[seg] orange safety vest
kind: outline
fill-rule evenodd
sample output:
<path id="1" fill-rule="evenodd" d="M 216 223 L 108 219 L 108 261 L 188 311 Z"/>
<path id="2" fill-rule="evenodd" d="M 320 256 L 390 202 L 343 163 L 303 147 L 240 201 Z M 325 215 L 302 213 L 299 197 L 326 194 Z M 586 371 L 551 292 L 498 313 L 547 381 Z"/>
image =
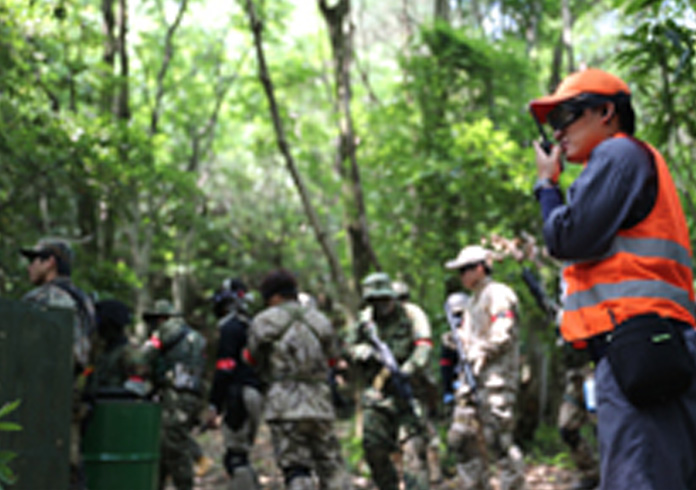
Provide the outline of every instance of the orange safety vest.
<path id="1" fill-rule="evenodd" d="M 577 341 L 610 331 L 617 325 L 630 318 L 640 314 L 653 313 L 685 322 L 694 325 L 694 294 L 691 265 L 692 254 L 686 222 L 678 195 L 664 159 L 653 147 L 641 142 L 640 144 L 650 151 L 657 170 L 658 189 L 655 205 L 646 218 L 631 228 L 619 231 L 614 239 L 610 248 L 602 257 L 567 263 L 562 271 L 565 287 L 563 302 L 564 309 L 560 328 L 563 336 L 569 342 Z M 627 137 L 624 133 L 616 137 Z"/>

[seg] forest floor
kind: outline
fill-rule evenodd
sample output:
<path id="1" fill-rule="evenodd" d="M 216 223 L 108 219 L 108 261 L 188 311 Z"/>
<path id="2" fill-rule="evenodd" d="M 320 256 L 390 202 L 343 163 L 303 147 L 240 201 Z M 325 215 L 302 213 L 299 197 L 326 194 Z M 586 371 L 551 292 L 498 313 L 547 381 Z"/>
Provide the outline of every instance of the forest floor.
<path id="1" fill-rule="evenodd" d="M 196 478 L 194 490 L 225 490 L 228 479 L 221 462 L 223 449 L 222 436 L 221 431 L 212 430 L 196 437 L 207 456 L 213 459 L 214 464 L 205 476 Z M 281 473 L 275 465 L 268 427 L 264 423 L 260 429 L 251 456 L 254 466 L 264 490 L 283 490 Z M 568 490 L 573 482 L 573 474 L 571 470 L 543 464 L 528 464 L 526 471 L 526 481 L 528 490 Z M 356 490 L 377 490 L 368 478 L 354 474 L 353 481 Z M 452 478 L 431 485 L 431 490 L 442 490 L 459 488 L 457 480 Z M 339 421 L 337 425 L 339 433 L 346 433 L 349 429 L 349 421 Z M 174 490 L 170 483 L 166 490 Z M 498 489 L 493 480 L 494 490 Z"/>

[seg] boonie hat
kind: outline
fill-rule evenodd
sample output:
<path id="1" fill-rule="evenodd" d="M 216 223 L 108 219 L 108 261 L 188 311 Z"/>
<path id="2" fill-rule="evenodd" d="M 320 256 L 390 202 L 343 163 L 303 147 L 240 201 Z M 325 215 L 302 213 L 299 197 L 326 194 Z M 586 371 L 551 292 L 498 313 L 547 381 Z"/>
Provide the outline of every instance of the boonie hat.
<path id="1" fill-rule="evenodd" d="M 479 245 L 471 245 L 463 248 L 455 259 L 446 262 L 445 267 L 448 269 L 460 269 L 465 266 L 482 262 L 489 264 L 491 257 L 491 252 Z"/>
<path id="2" fill-rule="evenodd" d="M 393 289 L 391 280 L 388 274 L 381 272 L 369 274 L 362 282 L 363 294 L 363 299 L 366 300 L 375 298 L 396 298 L 398 293 Z"/>
<path id="3" fill-rule="evenodd" d="M 552 95 L 544 96 L 530 102 L 530 108 L 542 124 L 546 122 L 548 113 L 552 110 L 560 103 L 574 98 L 583 93 L 590 93 L 611 96 L 623 93 L 627 95 L 631 94 L 629 87 L 625 82 L 616 76 L 598 69 L 590 68 L 577 72 L 570 75 L 563 80 Z"/>
<path id="4" fill-rule="evenodd" d="M 38 256 L 46 257 L 47 256 L 52 255 L 67 265 L 71 265 L 73 256 L 72 250 L 70 246 L 66 241 L 58 239 L 41 239 L 33 248 L 24 248 L 20 249 L 20 253 L 28 259 L 32 260 Z"/>
<path id="5" fill-rule="evenodd" d="M 145 310 L 142 315 L 143 320 L 148 320 L 157 317 L 166 317 L 181 316 L 180 312 L 176 311 L 174 307 L 170 301 L 166 299 L 157 299 L 152 308 Z"/>

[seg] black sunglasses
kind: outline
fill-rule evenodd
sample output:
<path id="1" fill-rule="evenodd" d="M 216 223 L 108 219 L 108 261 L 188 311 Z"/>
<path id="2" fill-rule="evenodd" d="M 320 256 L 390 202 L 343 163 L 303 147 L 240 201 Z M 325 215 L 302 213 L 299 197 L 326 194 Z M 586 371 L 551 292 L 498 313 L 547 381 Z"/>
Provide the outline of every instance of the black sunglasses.
<path id="1" fill-rule="evenodd" d="M 461 275 L 467 272 L 467 271 L 475 269 L 482 262 L 478 262 L 474 263 L 471 263 L 463 266 L 458 269 L 459 274 Z"/>
<path id="2" fill-rule="evenodd" d="M 559 131 L 563 130 L 582 116 L 587 106 L 580 106 L 573 104 L 558 104 L 547 116 L 547 121 L 554 131 Z"/>
<path id="3" fill-rule="evenodd" d="M 547 120 L 550 126 L 556 131 L 561 131 L 580 118 L 584 113 L 585 109 L 597 107 L 609 102 L 609 98 L 593 94 L 584 94 L 576 98 L 559 104 L 551 110 L 547 116 Z"/>

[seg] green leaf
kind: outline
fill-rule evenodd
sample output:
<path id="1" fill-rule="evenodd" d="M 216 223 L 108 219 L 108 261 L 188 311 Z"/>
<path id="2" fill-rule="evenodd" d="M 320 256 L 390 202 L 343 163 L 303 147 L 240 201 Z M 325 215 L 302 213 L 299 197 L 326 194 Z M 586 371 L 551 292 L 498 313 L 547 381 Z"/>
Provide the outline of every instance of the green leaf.
<path id="1" fill-rule="evenodd" d="M 0 465 L 3 465 L 8 463 L 17 457 L 17 454 L 13 452 L 9 451 L 0 451 Z"/>
<path id="2" fill-rule="evenodd" d="M 21 431 L 22 427 L 18 424 L 10 422 L 0 422 L 0 431 Z"/>
<path id="3" fill-rule="evenodd" d="M 12 402 L 9 402 L 4 405 L 0 409 L 0 417 L 2 417 L 8 414 L 14 410 L 20 405 L 21 401 L 19 399 Z"/>

